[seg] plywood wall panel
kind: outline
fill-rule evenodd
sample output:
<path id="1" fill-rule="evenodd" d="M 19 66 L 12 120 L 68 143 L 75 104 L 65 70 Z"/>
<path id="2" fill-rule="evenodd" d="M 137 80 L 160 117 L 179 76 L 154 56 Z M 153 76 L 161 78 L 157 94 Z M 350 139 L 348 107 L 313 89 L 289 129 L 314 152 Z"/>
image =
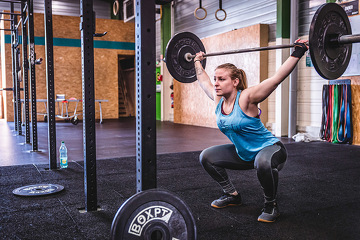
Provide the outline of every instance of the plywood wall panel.
<path id="1" fill-rule="evenodd" d="M 200 126 L 212 127 L 216 127 L 214 109 L 215 109 L 213 101 L 209 99 L 196 82 L 189 84 L 182 84 L 175 81 L 174 88 L 174 122 Z M 267 25 L 260 24 L 202 39 L 205 48 L 208 53 L 263 46 L 267 44 L 268 34 L 268 29 Z M 212 80 L 214 76 L 214 71 L 217 66 L 224 63 L 232 63 L 246 72 L 249 86 L 255 85 L 267 78 L 267 54 L 258 52 L 248 53 L 227 55 L 212 57 L 208 57 L 207 62 L 206 71 Z M 267 109 L 265 104 L 263 109 Z M 267 115 L 266 110 L 263 114 Z"/>
<path id="2" fill-rule="evenodd" d="M 106 119 L 118 118 L 118 69 L 117 62 L 118 54 L 125 55 L 132 55 L 132 51 L 101 49 L 94 49 L 94 70 L 95 92 L 95 99 L 108 100 L 108 102 L 102 103 L 102 110 L 103 118 Z M 82 79 L 81 56 L 81 48 L 65 47 L 54 47 L 54 68 L 55 90 L 55 94 L 65 94 L 66 98 L 71 98 L 82 99 Z M 37 99 L 46 99 L 46 64 L 36 65 L 37 91 Z M 44 103 L 38 103 L 37 106 L 39 112 L 45 112 Z M 96 102 L 96 118 L 100 119 L 99 104 Z M 45 54 L 43 46 L 36 50 L 40 54 Z M 73 111 L 74 107 L 74 103 L 70 103 L 70 107 L 69 111 Z M 78 111 L 82 111 L 82 105 L 81 102 L 78 106 Z M 37 119 L 43 120 L 42 116 Z M 82 119 L 81 115 L 79 118 Z"/>
<path id="3" fill-rule="evenodd" d="M 53 37 L 56 38 L 62 38 L 79 39 L 81 38 L 80 25 L 80 18 L 78 17 L 63 16 L 57 15 L 53 15 Z M 66 27 L 63 26 L 65 25 Z"/>
<path id="4" fill-rule="evenodd" d="M 353 144 L 356 145 L 360 145 L 360 76 L 356 76 L 352 77 L 342 77 L 346 79 L 351 79 L 352 103 L 352 117 L 353 137 Z"/>
<path id="5" fill-rule="evenodd" d="M 4 85 L 3 88 L 12 88 L 13 86 L 12 73 L 12 65 L 11 48 L 10 44 L 5 44 L 5 54 L 3 60 L 5 60 L 5 67 L 3 76 L 5 76 L 5 78 L 3 81 Z M 14 109 L 12 100 L 13 98 L 13 92 L 11 91 L 6 91 L 6 94 L 4 100 L 4 104 L 5 106 L 4 111 L 5 119 L 9 121 L 13 121 L 14 119 L 13 109 Z"/>
<path id="6" fill-rule="evenodd" d="M 134 50 L 127 50 L 115 49 L 110 47 L 105 49 L 94 48 L 94 67 L 95 99 L 105 99 L 109 101 L 102 104 L 103 119 L 118 118 L 118 55 L 127 55 L 134 56 Z M 67 98 L 71 98 L 82 99 L 82 78 L 81 47 L 54 46 L 54 70 L 55 94 L 65 94 Z M 107 31 L 109 33 L 101 38 L 94 38 L 95 41 L 100 41 L 123 42 L 131 43 L 135 42 L 135 32 L 134 23 L 124 23 L 123 21 L 107 19 L 96 19 L 96 32 L 99 33 Z M 62 38 L 80 40 L 81 34 L 79 26 L 80 22 L 80 18 L 76 17 L 53 15 L 53 38 Z M 37 99 L 47 99 L 46 82 L 46 60 L 45 45 L 35 45 L 36 58 L 44 58 L 42 65 L 36 65 L 36 89 Z M 4 49 L 5 53 L 1 60 L 4 61 L 5 69 L 3 83 L 4 87 L 12 87 L 11 44 L 5 44 Z M 5 106 L 4 109 L 5 118 L 9 121 L 13 121 L 12 92 L 6 92 L 6 96 L 3 97 Z M 34 31 L 36 37 L 44 37 L 44 15 L 35 13 L 34 16 L 35 27 Z M 38 112 L 45 112 L 44 103 L 37 103 Z M 99 104 L 96 104 L 96 118 L 99 119 Z M 70 111 L 74 111 L 74 103 L 70 103 Z M 77 110 L 82 112 L 82 104 L 80 103 Z M 38 116 L 38 120 L 43 120 L 43 116 Z"/>
<path id="7" fill-rule="evenodd" d="M 135 27 L 134 23 L 129 22 L 125 23 L 122 21 L 113 20 L 109 19 L 97 19 L 96 24 L 96 32 L 99 33 L 108 32 L 105 36 L 100 38 L 96 38 L 96 40 L 107 41 L 113 41 L 130 42 L 134 42 L 135 38 Z"/>
<path id="8" fill-rule="evenodd" d="M 199 126 L 216 127 L 216 123 L 214 111 L 215 111 L 215 105 L 213 101 L 208 98 L 199 85 L 198 82 L 188 83 L 190 84 L 184 84 L 174 81 L 174 123 L 180 123 Z"/>

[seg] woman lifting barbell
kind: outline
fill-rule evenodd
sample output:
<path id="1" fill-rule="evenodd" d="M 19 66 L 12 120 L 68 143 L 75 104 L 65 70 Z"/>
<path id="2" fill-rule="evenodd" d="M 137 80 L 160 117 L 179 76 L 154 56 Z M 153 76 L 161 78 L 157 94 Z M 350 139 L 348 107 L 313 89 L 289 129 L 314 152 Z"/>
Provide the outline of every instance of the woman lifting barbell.
<path id="1" fill-rule="evenodd" d="M 212 202 L 211 206 L 215 208 L 223 208 L 228 206 L 241 205 L 242 201 L 240 194 L 235 188 L 228 176 L 225 169 L 241 170 L 252 169 L 256 169 L 258 179 L 263 189 L 265 202 L 261 214 L 257 220 L 261 222 L 274 222 L 279 215 L 279 211 L 276 201 L 276 197 L 278 182 L 278 173 L 284 166 L 287 156 L 287 151 L 283 144 L 269 131 L 265 127 L 260 120 L 261 109 L 259 114 L 258 104 L 265 100 L 292 71 L 300 59 L 308 49 L 307 41 L 298 39 L 295 43 L 294 51 L 273 76 L 263 81 L 258 85 L 247 88 L 247 84 L 246 75 L 244 71 L 229 63 L 222 64 L 215 69 L 214 83 L 212 83 L 209 77 L 203 68 L 201 62 L 204 58 L 204 53 L 200 52 L 196 54 L 194 61 L 197 79 L 200 85 L 209 98 L 215 102 L 216 106 L 215 114 L 219 129 L 231 140 L 232 144 L 228 144 L 210 147 L 202 151 L 200 155 L 200 161 L 203 167 L 208 173 L 221 187 L 224 193 L 220 198 Z"/>

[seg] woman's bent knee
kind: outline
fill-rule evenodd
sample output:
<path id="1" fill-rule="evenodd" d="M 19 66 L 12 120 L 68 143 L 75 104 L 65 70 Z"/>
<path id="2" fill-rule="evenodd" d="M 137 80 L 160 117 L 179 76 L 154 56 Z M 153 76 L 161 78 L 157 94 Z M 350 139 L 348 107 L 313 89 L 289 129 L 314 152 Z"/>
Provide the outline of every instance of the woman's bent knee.
<path id="1" fill-rule="evenodd" d="M 205 154 L 206 150 L 207 149 L 203 150 L 200 154 L 199 159 L 201 165 L 203 165 L 206 160 L 206 152 Z"/>
<path id="2" fill-rule="evenodd" d="M 276 144 L 271 146 L 267 147 L 260 151 L 256 157 L 254 164 L 254 168 L 258 170 L 263 169 L 268 169 L 277 168 L 278 170 L 282 169 L 285 163 L 287 156 L 286 149 L 281 146 L 281 145 Z"/>
<path id="3" fill-rule="evenodd" d="M 209 148 L 205 149 L 201 152 L 201 153 L 199 157 L 200 164 L 203 166 L 209 163 L 212 153 L 211 155 L 211 149 L 212 147 Z"/>

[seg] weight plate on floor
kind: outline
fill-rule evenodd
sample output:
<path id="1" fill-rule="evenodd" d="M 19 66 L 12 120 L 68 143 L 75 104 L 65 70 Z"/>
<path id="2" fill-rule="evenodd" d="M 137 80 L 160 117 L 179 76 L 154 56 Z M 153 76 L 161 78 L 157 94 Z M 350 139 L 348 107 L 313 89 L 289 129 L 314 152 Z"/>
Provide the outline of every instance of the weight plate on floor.
<path id="1" fill-rule="evenodd" d="M 20 187 L 14 190 L 13 189 L 13 194 L 20 196 L 24 196 L 28 197 L 33 196 L 37 196 L 48 195 L 56 193 L 61 191 L 65 188 L 61 185 L 55 184 L 37 184 L 35 185 L 31 185 Z"/>
<path id="2" fill-rule="evenodd" d="M 196 239 L 196 226 L 195 221 L 189 208 L 180 198 L 169 192 L 161 190 L 151 189 L 136 194 L 131 197 L 120 207 L 113 220 L 111 228 L 111 239 L 124 239 L 128 240 L 139 239 L 147 239 L 145 240 L 156 239 L 172 240 L 176 239 L 181 240 Z"/>
<path id="3" fill-rule="evenodd" d="M 314 16 L 310 26 L 309 37 L 310 56 L 314 66 L 319 75 L 326 79 L 330 80 L 339 78 L 346 70 L 351 57 L 352 44 L 337 44 L 329 40 L 335 39 L 343 35 L 351 35 L 351 28 L 349 20 L 345 12 L 342 7 L 335 3 L 328 3 L 319 7 Z"/>
<path id="4" fill-rule="evenodd" d="M 196 81 L 196 73 L 193 59 L 190 61 L 186 60 L 185 55 L 189 53 L 194 56 L 196 53 L 201 51 L 205 53 L 205 48 L 201 41 L 195 34 L 188 32 L 183 32 L 175 35 L 169 42 L 166 48 L 165 59 L 166 65 L 170 74 L 178 81 L 184 83 L 190 83 Z M 205 69 L 206 63 L 206 58 L 202 62 L 203 69 Z"/>

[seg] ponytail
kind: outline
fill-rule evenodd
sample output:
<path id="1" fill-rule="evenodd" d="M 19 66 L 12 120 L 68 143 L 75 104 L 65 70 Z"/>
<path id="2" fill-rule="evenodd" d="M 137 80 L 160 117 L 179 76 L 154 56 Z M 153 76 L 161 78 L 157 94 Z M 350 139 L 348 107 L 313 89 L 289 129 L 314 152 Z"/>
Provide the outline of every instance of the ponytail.
<path id="1" fill-rule="evenodd" d="M 242 69 L 236 69 L 240 72 L 239 76 L 241 76 L 237 78 L 239 78 L 239 84 L 237 86 L 237 90 L 243 90 L 247 88 L 247 79 L 245 71 Z"/>

